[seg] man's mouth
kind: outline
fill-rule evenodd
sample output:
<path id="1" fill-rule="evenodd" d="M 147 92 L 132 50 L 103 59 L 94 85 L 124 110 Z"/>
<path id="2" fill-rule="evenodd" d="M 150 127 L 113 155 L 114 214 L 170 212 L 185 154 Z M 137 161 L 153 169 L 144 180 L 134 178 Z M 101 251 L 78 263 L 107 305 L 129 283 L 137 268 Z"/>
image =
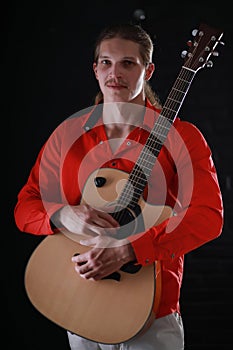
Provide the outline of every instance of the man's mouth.
<path id="1" fill-rule="evenodd" d="M 129 87 L 125 84 L 123 83 L 118 83 L 111 81 L 107 81 L 105 85 L 110 88 L 117 89 L 124 89 Z"/>

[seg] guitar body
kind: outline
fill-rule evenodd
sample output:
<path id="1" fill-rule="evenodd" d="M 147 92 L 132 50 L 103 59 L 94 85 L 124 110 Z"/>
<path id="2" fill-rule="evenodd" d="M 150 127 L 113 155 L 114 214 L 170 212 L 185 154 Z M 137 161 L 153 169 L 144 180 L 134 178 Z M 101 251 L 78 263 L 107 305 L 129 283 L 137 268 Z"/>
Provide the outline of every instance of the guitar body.
<path id="1" fill-rule="evenodd" d="M 110 344 L 125 342 L 144 330 L 150 325 L 154 305 L 159 303 L 161 286 L 155 276 L 159 271 L 159 263 L 143 266 L 133 274 L 123 270 L 118 271 L 119 280 L 110 277 L 99 281 L 85 280 L 76 273 L 71 258 L 74 254 L 86 252 L 89 248 L 78 243 L 81 238 L 88 238 L 85 234 L 78 235 L 65 231 L 45 238 L 34 251 L 27 265 L 25 273 L 25 286 L 28 297 L 37 310 L 49 319 L 63 328 L 95 342 Z M 115 202 L 129 174 L 119 170 L 101 169 L 92 174 L 88 179 L 84 188 L 82 201 L 99 208 L 107 207 Z M 140 200 L 140 205 L 146 229 L 154 224 L 161 222 L 171 215 L 172 211 L 169 207 L 148 205 L 145 201 Z M 106 179 L 105 185 L 97 188 L 94 180 L 97 176 Z"/>

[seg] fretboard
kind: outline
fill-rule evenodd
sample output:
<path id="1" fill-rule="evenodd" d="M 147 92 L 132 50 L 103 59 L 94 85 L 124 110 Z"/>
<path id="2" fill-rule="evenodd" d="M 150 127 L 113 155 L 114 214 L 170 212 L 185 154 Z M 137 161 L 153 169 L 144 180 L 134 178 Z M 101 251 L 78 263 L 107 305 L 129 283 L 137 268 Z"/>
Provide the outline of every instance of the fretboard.
<path id="1" fill-rule="evenodd" d="M 122 206 L 127 206 L 133 208 L 138 202 L 148 182 L 149 177 L 169 132 L 174 122 L 179 111 L 190 86 L 196 72 L 183 66 L 169 94 L 157 119 L 137 160 L 130 174 L 125 186 L 118 199 L 118 203 Z"/>

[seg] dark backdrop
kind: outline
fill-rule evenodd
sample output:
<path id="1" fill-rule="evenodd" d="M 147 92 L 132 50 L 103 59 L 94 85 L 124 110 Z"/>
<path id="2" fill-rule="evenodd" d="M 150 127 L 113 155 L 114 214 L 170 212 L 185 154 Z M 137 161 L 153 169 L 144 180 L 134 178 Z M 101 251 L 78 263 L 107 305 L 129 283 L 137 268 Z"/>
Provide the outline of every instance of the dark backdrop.
<path id="1" fill-rule="evenodd" d="M 232 233 L 232 103 L 232 21 L 229 1 L 223 0 L 217 4 L 207 1 L 179 1 L 168 3 L 164 1 L 102 1 L 86 3 L 77 1 L 53 2 L 37 2 L 32 1 L 10 2 L 4 11 L 3 66 L 3 124 L 2 133 L 5 137 L 2 159 L 6 160 L 2 166 L 4 178 L 3 213 L 3 259 L 1 276 L 3 289 L 2 303 L 4 330 L 1 340 L 5 342 L 4 349 L 22 348 L 26 350 L 52 349 L 61 350 L 68 349 L 65 331 L 48 320 L 37 312 L 29 302 L 24 289 L 24 273 L 27 261 L 42 238 L 19 232 L 14 223 L 13 212 L 18 192 L 26 180 L 40 148 L 53 129 L 65 119 L 79 110 L 92 104 L 97 87 L 92 70 L 92 49 L 97 33 L 108 23 L 135 20 L 134 11 L 142 8 L 146 17 L 140 24 L 149 31 L 154 41 L 156 70 L 151 83 L 163 102 L 166 97 L 182 65 L 181 51 L 187 47 L 186 43 L 191 37 L 191 31 L 202 22 L 223 29 L 225 46 L 218 45 L 219 57 L 214 57 L 214 66 L 210 69 L 205 68 L 198 72 L 180 112 L 179 116 L 196 124 L 204 134 L 212 149 L 223 195 L 225 210 L 225 223 L 221 237 L 187 255 L 181 303 L 186 339 L 186 349 L 229 349 L 232 344 L 232 250 L 233 246 Z M 6 135 L 5 130 L 11 132 Z"/>

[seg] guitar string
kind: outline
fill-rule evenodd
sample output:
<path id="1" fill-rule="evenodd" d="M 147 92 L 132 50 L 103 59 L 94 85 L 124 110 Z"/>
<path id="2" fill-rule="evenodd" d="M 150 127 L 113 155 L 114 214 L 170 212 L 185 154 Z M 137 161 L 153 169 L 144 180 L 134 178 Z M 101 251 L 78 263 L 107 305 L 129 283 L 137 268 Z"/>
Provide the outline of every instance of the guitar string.
<path id="1" fill-rule="evenodd" d="M 191 66 L 191 62 L 195 56 L 197 50 L 203 37 L 202 35 L 199 35 L 199 39 L 197 43 L 194 47 L 193 54 L 188 57 L 187 62 L 183 66 L 179 75 L 165 103 L 161 113 L 157 121 L 157 130 L 152 129 L 152 133 L 157 135 L 155 136 L 161 135 L 159 131 L 159 126 L 163 126 L 161 129 L 167 128 L 166 134 L 169 132 L 171 126 L 173 122 L 168 126 L 166 125 L 171 122 L 171 118 L 166 117 L 166 111 L 170 112 L 171 111 L 175 113 L 172 119 L 174 121 L 177 114 L 187 93 L 196 72 L 195 70 L 201 62 L 196 60 L 196 65 L 194 61 L 194 67 L 192 71 L 188 66 Z M 154 140 L 152 140 L 150 144 L 146 142 L 148 148 L 154 149 Z M 153 155 L 149 160 L 145 159 L 147 163 L 155 164 Z M 158 144 L 160 149 L 163 144 L 163 139 L 161 144 L 157 137 L 156 144 L 160 143 Z M 178 94 L 182 96 L 183 91 L 184 93 L 183 97 L 180 101 L 178 97 L 177 99 Z M 135 175 L 137 176 L 141 174 L 140 169 Z M 182 84 L 187 86 L 184 90 L 182 86 Z M 212 37 L 207 44 L 209 46 Z M 177 91 L 177 96 L 174 92 L 174 90 Z M 201 52 L 203 55 L 204 48 Z M 152 157 L 153 162 L 150 161 Z M 171 97 L 174 94 L 175 96 L 171 98 Z M 164 136 L 162 133 L 162 139 Z M 176 107 L 178 103 L 178 108 Z M 159 122 L 162 120 L 162 123 Z M 162 112 L 165 111 L 165 113 Z M 158 150 L 158 145 L 157 148 Z"/>
<path id="2" fill-rule="evenodd" d="M 158 143 L 160 148 L 164 143 L 156 136 L 160 135 L 163 139 L 165 137 L 163 130 L 167 133 L 172 125 L 170 118 L 167 117 L 168 112 L 171 111 L 176 114 L 178 112 L 174 108 L 176 109 L 176 105 L 180 106 L 182 101 L 179 101 L 177 97 L 179 95 L 184 95 L 185 97 L 185 92 L 181 89 L 179 85 L 185 81 L 185 85 L 189 86 L 191 82 L 187 82 L 187 78 L 181 75 L 180 74 L 176 81 L 172 90 L 167 99 L 168 103 L 165 102 L 164 106 L 158 118 L 156 123 L 151 132 L 147 140 L 148 142 L 144 146 L 142 151 L 140 155 L 148 152 L 145 152 L 145 147 L 149 149 L 154 149 L 154 143 L 156 143 L 158 149 Z M 142 167 L 146 168 L 145 164 L 149 162 L 150 164 L 154 163 L 144 157 L 139 156 L 139 160 L 138 164 L 142 165 Z M 131 178 L 134 182 L 141 173 L 139 169 L 134 172 L 134 177 Z M 157 138 L 156 142 L 152 139 L 150 140 L 151 133 Z M 151 151 L 149 154 L 149 158 L 154 158 Z M 174 93 L 174 98 L 173 96 Z M 128 194 L 127 197 L 128 199 Z"/>
<path id="3" fill-rule="evenodd" d="M 116 206 L 117 210 L 120 209 L 123 204 L 124 207 L 125 199 L 129 202 L 129 198 L 133 197 L 132 198 L 130 202 L 133 204 L 137 204 L 136 198 L 133 198 L 135 195 L 135 190 L 141 182 L 141 169 L 146 168 L 150 170 L 155 163 L 157 157 L 152 154 L 151 150 L 149 154 L 149 159 L 145 159 L 148 155 L 147 149 L 158 150 L 158 143 L 161 150 L 163 143 L 159 142 L 157 136 L 159 135 L 163 137 L 165 136 L 163 130 L 165 129 L 166 134 L 168 133 L 172 125 L 171 118 L 168 118 L 167 115 L 171 110 L 173 115 L 175 113 L 172 117 L 173 121 L 177 114 L 176 108 L 177 104 L 179 109 L 185 96 L 192 81 L 186 81 L 191 71 L 183 68 L 181 70 L 171 90 L 159 116 L 156 123 L 152 129 L 146 143 L 143 148 L 139 156 L 139 161 L 135 164 L 140 165 L 138 169 L 134 167 L 131 173 L 132 175 L 131 180 L 134 184 L 133 186 L 128 181 L 118 200 L 119 207 Z M 123 211 L 119 211 L 116 214 L 116 219 L 122 220 L 124 215 L 127 214 Z M 149 137 L 152 135 L 156 137 L 156 142 Z M 182 85 L 187 86 L 184 92 Z M 147 166 L 149 162 L 152 165 L 148 168 Z M 147 173 L 146 179 L 146 183 L 149 176 Z M 134 190 L 132 195 L 132 186 Z M 139 192 L 141 193 L 140 187 Z M 193 79 L 194 73 L 192 77 Z"/>
<path id="4" fill-rule="evenodd" d="M 177 113 L 176 108 L 177 102 L 179 108 L 181 107 L 183 98 L 184 98 L 195 74 L 193 72 L 188 69 L 182 69 L 176 81 L 175 82 L 174 86 L 166 101 L 162 110 L 167 110 L 171 110 L 175 112 L 175 117 Z M 188 84 L 188 86 L 181 101 L 178 101 L 178 100 L 175 95 L 174 98 L 170 98 L 175 89 L 180 82 L 181 82 L 182 85 L 182 81 L 186 83 L 183 84 Z M 168 124 L 167 123 L 168 118 L 164 115 L 166 114 L 161 112 L 157 122 L 157 126 L 162 126 L 162 128 L 166 127 L 163 123 Z M 139 177 L 140 174 L 141 176 L 140 166 L 139 169 L 135 171 L 131 180 L 135 181 L 134 179 Z M 187 60 L 186 64 L 184 64 L 182 68 L 185 68 L 189 64 L 193 57 L 191 55 Z M 152 139 L 151 143 L 147 143 L 147 147 L 150 146 L 152 150 L 153 149 L 155 148 L 151 146 L 153 146 L 154 142 Z M 144 159 L 143 161 L 148 163 L 154 164 L 154 159 L 153 161 Z M 126 189 L 126 193 L 127 195 L 126 197 L 127 199 L 131 191 Z M 187 82 L 187 77 L 191 71 L 191 78 L 190 80 L 190 76 Z M 194 47 L 194 54 L 199 44 Z M 157 127 L 156 133 L 157 135 L 159 134 L 159 130 Z M 168 101 L 169 103 L 170 101 L 171 107 L 170 108 Z M 176 90 L 180 92 L 180 88 Z M 160 119 L 162 119 L 162 123 L 160 123 Z M 201 37 L 199 37 L 199 42 L 201 39 Z M 184 73 L 184 75 L 182 78 L 182 73 Z M 142 151 L 144 152 L 144 146 Z M 139 160 L 141 161 L 141 159 L 139 156 Z M 172 109 L 175 107 L 175 110 Z M 151 157 L 149 158 L 153 158 L 155 157 Z M 162 117 L 164 116 L 165 118 Z"/>
<path id="5" fill-rule="evenodd" d="M 178 103 L 178 106 L 180 106 L 184 96 L 185 96 L 185 92 L 181 88 L 185 79 L 184 87 L 186 85 L 189 87 L 191 82 L 187 85 L 187 81 L 186 74 L 188 77 L 188 72 L 182 68 L 181 72 L 175 82 L 174 86 L 171 91 L 166 101 L 159 117 L 158 118 L 157 122 L 153 128 L 151 133 L 157 135 L 161 133 L 166 126 L 168 119 L 166 115 L 171 109 L 172 111 L 178 102 L 182 96 L 181 102 Z M 122 194 L 117 202 L 124 205 L 125 199 L 129 200 L 132 196 L 131 203 L 134 204 L 138 204 L 134 197 L 135 193 L 132 194 L 132 187 L 138 188 L 138 184 L 142 181 L 139 177 L 141 174 L 141 168 L 139 165 L 139 169 L 133 172 L 133 177 L 131 180 L 135 182 L 134 186 L 128 184 L 129 182 L 126 184 L 125 191 L 123 190 Z M 145 144 L 139 157 L 140 165 L 145 168 L 146 168 L 145 164 L 148 164 L 148 160 L 143 155 L 145 148 L 149 146 L 154 148 L 154 141 L 148 138 L 149 142 L 147 146 Z M 117 215 L 116 219 L 122 220 L 126 213 L 125 211 L 119 211 Z M 149 157 L 149 162 L 151 162 L 152 158 L 154 159 L 153 164 L 155 163 L 156 159 L 151 153 Z M 174 98 L 172 97 L 174 93 Z M 176 112 L 174 118 L 177 114 Z M 165 113 L 162 112 L 165 111 Z"/>
<path id="6" fill-rule="evenodd" d="M 139 164 L 143 167 L 149 169 L 149 172 L 146 177 L 146 181 L 145 185 L 147 184 L 147 180 L 154 165 L 156 161 L 157 157 L 151 154 L 151 151 L 149 155 L 149 160 L 144 157 L 148 155 L 146 151 L 146 147 L 150 149 L 158 151 L 158 156 L 163 144 L 163 142 L 158 141 L 158 135 L 165 136 L 164 142 L 167 136 L 186 95 L 196 72 L 195 69 L 191 70 L 188 67 L 188 63 L 189 64 L 193 57 L 194 56 L 190 56 L 182 67 L 180 72 L 167 98 L 160 114 L 141 152 L 139 157 L 139 161 L 135 165 Z M 137 198 L 139 198 L 138 193 L 140 194 L 144 189 L 144 184 L 142 190 L 138 186 L 141 182 L 141 167 L 137 168 L 134 167 L 131 173 L 132 174 L 131 181 L 134 182 L 134 190 L 132 196 L 132 186 L 128 181 L 118 200 L 119 205 L 124 204 L 126 198 L 127 200 L 132 197 L 131 204 L 138 204 Z M 124 211 L 121 211 L 117 213 L 120 220 L 126 215 Z M 170 113 L 174 114 L 171 119 L 165 115 Z M 150 138 L 151 134 L 156 137 L 156 142 Z M 135 199 L 135 188 L 139 190 Z M 165 129 L 166 135 L 160 133 Z M 197 50 L 197 45 L 194 49 L 194 51 Z M 144 165 L 149 163 L 149 167 Z M 183 89 L 182 84 L 184 85 L 185 89 Z M 159 149 L 157 148 L 159 143 Z"/>

